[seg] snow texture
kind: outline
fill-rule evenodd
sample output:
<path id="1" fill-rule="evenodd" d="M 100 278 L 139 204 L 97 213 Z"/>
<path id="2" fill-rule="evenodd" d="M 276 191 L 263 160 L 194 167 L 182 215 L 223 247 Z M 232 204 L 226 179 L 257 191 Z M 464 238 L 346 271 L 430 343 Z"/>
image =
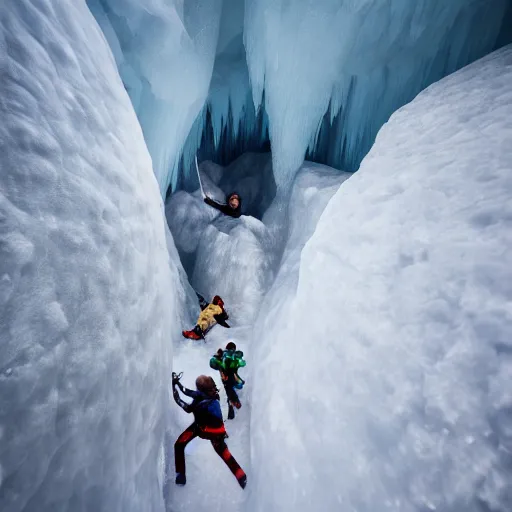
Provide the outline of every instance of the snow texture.
<path id="1" fill-rule="evenodd" d="M 268 230 L 260 220 L 249 215 L 244 215 L 239 219 L 229 218 L 203 202 L 200 191 L 190 193 L 180 191 L 169 197 L 166 206 L 166 217 L 180 255 L 194 288 L 210 300 L 217 293 L 223 298 L 232 318 L 243 325 L 251 325 L 264 294 L 269 287 L 274 274 L 271 268 L 272 256 L 270 252 Z M 241 195 L 244 214 L 253 211 L 262 212 L 264 206 L 270 204 L 276 189 L 272 179 L 272 168 L 269 154 L 256 154 L 246 153 L 226 169 L 206 161 L 200 165 L 201 173 L 208 181 L 208 190 L 217 189 L 216 195 L 221 197 L 234 189 Z"/>
<path id="2" fill-rule="evenodd" d="M 133 108 L 120 80 L 112 54 L 100 30 L 83 0 L 6 0 L 0 6 L 0 294 L 0 508 L 3 512 L 108 511 L 163 511 L 160 459 L 164 432 L 164 413 L 169 405 L 166 386 L 171 362 L 171 327 L 179 326 L 180 307 L 174 295 L 183 294 L 177 252 L 171 262 L 167 251 L 163 207 L 149 157 Z"/>
<path id="3" fill-rule="evenodd" d="M 174 490 L 174 459 L 172 455 L 172 445 L 179 434 L 191 421 L 190 417 L 181 412 L 171 420 L 166 471 L 168 482 L 165 491 L 169 511 L 203 510 L 233 512 L 245 509 L 245 501 L 250 494 L 252 475 L 250 468 L 249 434 L 251 403 L 252 369 L 257 363 L 251 354 L 259 339 L 253 336 L 252 327 L 260 306 L 270 315 L 276 303 L 264 304 L 264 295 L 274 274 L 267 267 L 272 257 L 266 241 L 267 229 L 260 221 L 249 216 L 233 219 L 214 214 L 214 219 L 197 235 L 200 239 L 192 281 L 195 287 L 209 298 L 218 292 L 225 300 L 230 317 L 231 330 L 218 326 L 211 330 L 207 336 L 206 343 L 185 340 L 176 347 L 174 363 L 175 371 L 184 371 L 184 381 L 191 388 L 196 376 L 202 373 L 210 375 L 216 379 L 218 387 L 223 390 L 218 374 L 209 368 L 208 361 L 218 347 L 223 347 L 232 339 L 244 353 L 249 366 L 240 372 L 247 383 L 241 394 L 242 408 L 237 414 L 235 420 L 225 422 L 229 435 L 228 444 L 234 456 L 248 473 L 249 485 L 243 493 L 236 482 L 214 452 L 208 442 L 196 439 L 187 449 L 187 487 Z M 342 181 L 351 175 L 327 167 L 306 162 L 297 177 L 291 196 L 290 238 L 276 286 L 280 292 L 290 293 L 290 281 L 296 283 L 301 250 L 314 229 L 321 212 Z M 262 166 L 269 165 L 270 155 L 254 155 L 246 154 L 226 169 L 204 162 L 202 168 L 218 182 L 238 176 L 241 181 L 234 184 L 238 190 L 248 178 L 251 182 L 262 173 Z M 180 221 L 174 216 L 202 205 L 197 192 L 189 195 L 179 191 L 168 200 L 167 213 L 173 232 L 178 229 L 177 243 L 179 248 L 182 234 L 179 230 Z M 227 414 L 226 399 L 222 391 L 221 400 L 225 419 Z M 271 296 L 286 301 L 288 297 L 272 292 Z M 195 305 L 195 314 L 199 314 L 199 307 Z M 190 231 L 192 223 L 184 229 Z"/>
<path id="4" fill-rule="evenodd" d="M 166 471 L 168 479 L 164 491 L 168 512 L 238 512 L 244 509 L 244 504 L 249 488 L 242 490 L 233 476 L 207 440 L 197 439 L 191 442 L 186 449 L 187 486 L 177 487 L 174 482 L 175 474 L 173 447 L 175 441 L 181 432 L 192 423 L 193 418 L 173 404 L 167 446 L 168 453 Z M 232 454 L 251 479 L 249 464 L 250 460 L 249 441 L 250 407 L 249 394 L 245 388 L 238 393 L 243 407 L 237 411 L 235 420 L 227 421 L 227 398 L 219 374 L 208 366 L 210 358 L 220 347 L 224 348 L 228 341 L 235 341 L 238 348 L 244 351 L 244 357 L 251 365 L 250 348 L 247 341 L 250 337 L 250 328 L 243 322 L 228 330 L 218 326 L 210 331 L 207 343 L 187 340 L 177 344 L 174 352 L 173 365 L 175 371 L 184 371 L 182 383 L 193 390 L 195 378 L 202 373 L 213 377 L 220 391 L 221 405 L 226 427 L 229 437 L 226 442 Z M 247 371 L 245 367 L 238 373 L 247 380 Z M 250 390 L 250 379 L 246 387 Z"/>
<path id="5" fill-rule="evenodd" d="M 512 287 L 511 263 L 512 237 L 512 158 L 509 145 L 512 137 L 512 47 L 508 47 L 431 86 L 389 119 L 359 171 L 341 186 L 323 213 L 315 231 L 302 252 L 298 279 L 274 285 L 257 320 L 253 360 L 259 363 L 252 376 L 251 454 L 251 491 L 246 511 L 333 510 L 416 512 L 428 510 L 509 512 L 512 508 L 512 387 Z"/>
<path id="6" fill-rule="evenodd" d="M 492 51 L 498 42 L 510 40 L 511 31 L 505 28 L 505 11 L 511 0 L 293 0 L 152 0 L 87 0 L 114 51 L 121 75 L 140 118 L 163 196 L 170 183 L 174 191 L 193 175 L 193 159 L 199 147 L 202 159 L 223 158 L 257 148 L 270 136 L 273 153 L 273 168 L 278 188 L 289 188 L 307 152 L 309 158 L 341 169 L 355 171 L 373 143 L 376 133 L 394 111 L 432 83 Z"/>

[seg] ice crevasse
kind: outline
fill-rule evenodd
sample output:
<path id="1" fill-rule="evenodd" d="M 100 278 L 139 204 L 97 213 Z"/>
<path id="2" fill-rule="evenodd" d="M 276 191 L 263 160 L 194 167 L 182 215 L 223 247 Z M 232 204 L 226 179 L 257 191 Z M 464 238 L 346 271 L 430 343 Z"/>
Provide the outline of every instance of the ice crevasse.
<path id="1" fill-rule="evenodd" d="M 508 0 L 323 0 L 169 0 L 87 0 L 113 50 L 119 70 L 140 120 L 163 196 L 170 184 L 174 191 L 188 177 L 196 153 L 206 138 L 221 154 L 224 149 L 239 150 L 250 141 L 256 146 L 268 136 L 272 145 L 274 174 L 278 188 L 288 190 L 307 152 L 311 159 L 347 171 L 355 171 L 371 146 L 379 129 L 396 109 L 408 102 L 425 87 L 493 50 L 498 40 L 511 40 L 512 30 L 504 16 L 511 4 Z"/>
<path id="2" fill-rule="evenodd" d="M 357 174 L 343 183 L 316 224 L 322 209 L 344 177 L 306 163 L 295 177 L 307 149 L 321 152 L 335 140 L 352 155 L 367 144 L 390 113 L 427 84 L 493 48 L 507 3 L 501 0 L 464 2 L 284 1 L 247 0 L 244 10 L 230 10 L 235 0 L 88 1 L 113 54 L 82 0 L 7 0 L 0 5 L 0 67 L 0 325 L 0 474 L 0 511 L 101 510 L 162 511 L 162 451 L 172 336 L 185 323 L 183 305 L 190 297 L 174 243 L 165 228 L 160 197 L 170 183 L 177 184 L 180 158 L 198 149 L 206 105 L 217 134 L 235 119 L 257 121 L 256 110 L 264 102 L 271 138 L 277 188 L 292 188 L 290 235 L 274 285 L 262 302 L 263 286 L 249 292 L 264 306 L 256 322 L 252 404 L 250 490 L 242 506 L 248 510 L 336 510 L 422 512 L 426 509 L 506 512 L 510 510 L 511 397 L 510 392 L 510 218 L 511 47 L 431 87 L 389 121 Z M 255 248 L 251 269 L 259 269 L 261 222 L 245 221 L 237 233 Z M 233 227 L 223 218 L 208 235 L 222 255 L 219 239 Z M 223 82 L 220 70 L 230 68 L 236 60 L 236 77 Z M 199 252 L 207 264 L 207 246 L 198 244 L 182 252 Z M 471 35 L 483 27 L 479 44 L 471 45 Z M 344 136 L 323 129 L 331 122 Z M 206 226 L 211 214 L 198 211 Z M 216 286 L 214 271 L 208 286 Z"/>
<path id="3" fill-rule="evenodd" d="M 140 127 L 102 33 L 82 0 L 10 0 L 0 3 L 0 281 L 0 509 L 4 512 L 73 510 L 162 511 L 160 454 L 164 431 L 164 414 L 168 409 L 167 378 L 172 353 L 169 335 L 172 323 L 181 323 L 179 259 L 169 258 L 161 197 Z"/>
<path id="4" fill-rule="evenodd" d="M 431 86 L 390 118 L 357 173 L 343 183 L 326 208 L 300 257 L 300 268 L 283 269 L 266 298 L 256 324 L 255 339 L 260 340 L 252 357 L 260 363 L 253 377 L 251 429 L 252 487 L 247 510 L 338 510 L 416 512 L 431 510 L 475 512 L 485 510 L 508 512 L 512 507 L 512 391 L 510 384 L 512 377 L 512 279 L 510 263 L 512 256 L 512 156 L 509 149 L 512 132 L 512 49 L 511 45 Z"/>

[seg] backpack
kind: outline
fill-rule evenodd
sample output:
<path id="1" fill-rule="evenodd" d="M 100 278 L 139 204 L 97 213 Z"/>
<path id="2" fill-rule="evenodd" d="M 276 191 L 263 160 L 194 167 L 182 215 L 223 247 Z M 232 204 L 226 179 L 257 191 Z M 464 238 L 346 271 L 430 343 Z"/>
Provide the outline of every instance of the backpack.
<path id="1" fill-rule="evenodd" d="M 246 366 L 246 362 L 243 358 L 243 352 L 238 350 L 223 350 L 221 357 L 219 353 L 214 355 L 210 360 L 210 366 L 212 369 L 220 371 L 224 381 L 228 379 L 226 374 L 233 375 L 235 382 L 234 387 L 241 390 L 245 382 L 241 378 L 237 373 L 239 368 Z"/>

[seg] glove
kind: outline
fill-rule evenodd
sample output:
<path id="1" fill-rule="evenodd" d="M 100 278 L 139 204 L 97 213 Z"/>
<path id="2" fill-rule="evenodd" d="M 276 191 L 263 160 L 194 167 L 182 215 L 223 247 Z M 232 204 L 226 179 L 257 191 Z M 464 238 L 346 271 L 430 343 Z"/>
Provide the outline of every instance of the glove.
<path id="1" fill-rule="evenodd" d="M 178 374 L 177 375 L 174 371 L 172 374 L 172 384 L 173 386 L 178 385 L 183 374 L 182 373 L 182 372 Z"/>

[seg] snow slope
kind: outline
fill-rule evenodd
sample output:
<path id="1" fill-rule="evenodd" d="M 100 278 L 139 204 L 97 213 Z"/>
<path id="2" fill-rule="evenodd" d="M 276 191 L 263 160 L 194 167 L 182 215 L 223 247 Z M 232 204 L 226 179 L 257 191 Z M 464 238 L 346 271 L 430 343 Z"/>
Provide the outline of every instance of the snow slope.
<path id="1" fill-rule="evenodd" d="M 251 429 L 252 485 L 247 511 L 332 510 L 418 512 L 427 510 L 508 512 L 512 509 L 512 386 L 512 285 L 512 204 L 510 200 L 512 189 L 512 47 L 508 47 L 433 85 L 390 118 L 358 172 L 340 188 L 326 208 L 313 235 L 302 252 L 297 290 L 273 288 L 265 301 L 276 303 L 271 322 L 263 308 L 257 324 L 263 338 L 253 357 L 259 364 L 253 375 Z"/>
<path id="2" fill-rule="evenodd" d="M 176 346 L 173 364 L 176 371 L 184 371 L 184 384 L 193 388 L 195 376 L 204 373 L 213 376 L 222 392 L 221 399 L 226 419 L 227 411 L 223 389 L 218 373 L 209 369 L 209 360 L 219 347 L 223 347 L 232 339 L 244 353 L 248 364 L 240 373 L 247 383 L 241 394 L 242 406 L 234 421 L 227 421 L 226 426 L 229 436 L 227 443 L 234 456 L 248 473 L 248 488 L 243 492 L 236 482 L 207 441 L 194 440 L 187 449 L 187 484 L 185 488 L 176 488 L 174 484 L 174 459 L 171 447 L 178 436 L 192 421 L 190 416 L 180 411 L 172 418 L 168 446 L 167 471 L 169 484 L 166 488 L 168 510 L 174 512 L 191 510 L 233 512 L 244 510 L 246 501 L 251 492 L 253 473 L 250 469 L 250 429 L 252 374 L 258 367 L 254 351 L 261 351 L 260 333 L 253 334 L 253 320 L 261 306 L 272 323 L 273 308 L 279 309 L 275 303 L 288 298 L 275 293 L 270 294 L 274 301 L 264 302 L 264 295 L 272 275 L 268 268 L 269 254 L 266 242 L 266 227 L 258 220 L 249 216 L 233 219 L 214 213 L 208 223 L 206 219 L 210 212 L 200 212 L 204 205 L 198 195 L 179 192 L 169 199 L 167 206 L 168 219 L 181 251 L 191 249 L 186 240 L 190 238 L 199 238 L 199 246 L 193 249 L 195 262 L 192 281 L 194 286 L 208 297 L 217 293 L 225 299 L 232 328 L 228 330 L 218 326 L 211 330 L 204 343 L 184 340 Z M 342 181 L 351 175 L 327 167 L 305 162 L 297 176 L 292 191 L 290 209 L 290 235 L 282 265 L 274 286 L 286 293 L 291 289 L 283 283 L 297 282 L 300 253 L 304 245 L 313 232 L 321 212 Z M 234 186 L 250 184 L 268 162 L 269 156 L 246 154 L 227 169 L 219 169 L 218 181 L 232 180 L 238 175 L 241 181 Z M 186 212 L 190 214 L 190 222 L 180 228 L 180 221 Z M 192 228 L 193 219 L 197 220 L 196 231 Z M 200 312 L 196 304 L 195 313 Z"/>
<path id="3" fill-rule="evenodd" d="M 194 439 L 186 448 L 187 485 L 183 487 L 176 486 L 173 448 L 175 441 L 182 431 L 192 423 L 193 417 L 180 409 L 177 405 L 173 404 L 167 447 L 168 452 L 167 467 L 168 484 L 165 488 L 165 493 L 168 512 L 236 512 L 243 510 L 249 487 L 242 490 L 228 468 L 212 448 L 210 442 L 200 439 Z M 249 378 L 246 388 L 239 392 L 242 408 L 237 412 L 235 420 L 227 421 L 227 404 L 225 392 L 218 373 L 209 367 L 209 359 L 220 347 L 224 348 L 228 341 L 233 340 L 244 353 L 248 366 L 252 364 L 249 345 L 250 331 L 247 325 L 239 325 L 235 322 L 231 322 L 233 327 L 228 330 L 218 326 L 211 330 L 206 343 L 182 339 L 180 343 L 176 344 L 173 360 L 173 369 L 184 372 L 182 383 L 193 390 L 195 378 L 202 373 L 213 377 L 220 391 L 222 409 L 226 427 L 229 437 L 226 442 L 232 454 L 250 478 L 249 422 L 250 412 L 249 390 L 251 385 Z M 239 373 L 245 380 L 248 373 L 244 367 Z M 186 402 L 192 401 L 185 397 Z"/>
<path id="4" fill-rule="evenodd" d="M 258 212 L 270 203 L 275 192 L 269 154 L 246 153 L 226 168 L 207 162 L 200 163 L 204 180 L 208 179 L 208 191 L 221 199 L 230 191 L 236 190 L 242 196 L 242 216 L 238 219 L 230 218 L 204 203 L 199 190 L 189 193 L 180 191 L 170 196 L 166 204 L 166 217 L 177 247 L 194 289 L 209 299 L 218 294 L 223 298 L 229 308 L 232 319 L 251 326 L 263 296 L 269 286 L 272 276 L 270 265 L 272 256 L 269 252 L 268 231 L 261 221 L 245 213 Z"/>
<path id="5" fill-rule="evenodd" d="M 108 511 L 138 512 L 163 510 L 159 461 L 164 428 L 164 410 L 169 406 L 166 390 L 171 353 L 171 331 L 181 313 L 172 293 L 180 293 L 177 257 L 169 261 L 160 195 L 140 128 L 104 37 L 82 0 L 12 0 L 0 4 L 0 240 L 0 508 L 3 512 Z"/>

